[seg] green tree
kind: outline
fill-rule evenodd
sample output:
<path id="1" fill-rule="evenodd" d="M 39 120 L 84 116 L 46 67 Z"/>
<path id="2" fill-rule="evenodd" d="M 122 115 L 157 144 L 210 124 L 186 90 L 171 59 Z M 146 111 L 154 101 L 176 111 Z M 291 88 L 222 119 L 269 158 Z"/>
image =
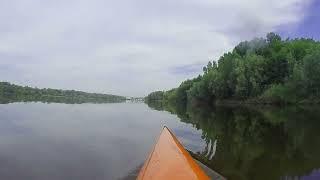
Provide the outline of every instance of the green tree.
<path id="1" fill-rule="evenodd" d="M 318 50 L 311 54 L 306 56 L 304 59 L 303 71 L 304 73 L 305 81 L 310 92 L 318 97 L 319 97 L 320 93 L 320 50 Z"/>
<path id="2" fill-rule="evenodd" d="M 171 91 L 165 93 L 164 99 L 171 99 L 171 102 L 183 102 L 184 105 L 190 102 L 201 101 L 209 103 L 213 103 L 217 100 L 252 100 L 270 103 L 274 102 L 283 104 L 288 103 L 308 102 L 304 100 L 312 99 L 310 101 L 317 102 L 311 97 L 320 96 L 320 70 L 319 66 L 320 60 L 320 42 L 310 39 L 291 39 L 282 40 L 280 36 L 274 33 L 270 33 L 264 38 L 254 38 L 253 40 L 241 42 L 230 52 L 223 54 L 218 61 L 210 61 L 203 69 L 203 74 L 193 80 L 184 82 L 177 88 Z"/>

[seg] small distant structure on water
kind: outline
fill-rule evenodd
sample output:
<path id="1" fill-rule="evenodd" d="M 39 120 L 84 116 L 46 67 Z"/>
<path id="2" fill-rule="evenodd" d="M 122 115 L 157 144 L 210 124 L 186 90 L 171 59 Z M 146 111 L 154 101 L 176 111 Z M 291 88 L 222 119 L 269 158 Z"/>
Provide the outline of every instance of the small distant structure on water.
<path id="1" fill-rule="evenodd" d="M 144 98 L 142 97 L 126 97 L 126 102 L 143 102 L 144 100 Z"/>

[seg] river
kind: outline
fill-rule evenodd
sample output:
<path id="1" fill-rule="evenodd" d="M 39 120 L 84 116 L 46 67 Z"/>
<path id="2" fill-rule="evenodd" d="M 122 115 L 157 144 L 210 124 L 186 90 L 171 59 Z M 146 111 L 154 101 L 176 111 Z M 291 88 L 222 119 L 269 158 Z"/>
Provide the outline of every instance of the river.
<path id="1" fill-rule="evenodd" d="M 38 103 L 13 103 L 0 105 L 0 179 L 19 180 L 23 179 L 42 180 L 80 180 L 123 179 L 141 166 L 149 153 L 164 125 L 168 126 L 193 156 L 227 178 L 240 180 L 273 179 L 291 179 L 298 178 L 307 180 L 320 178 L 320 108 L 313 108 L 309 107 L 275 108 L 222 107 L 216 108 L 190 108 L 164 107 L 160 105 L 147 105 L 143 103 L 78 104 Z"/>

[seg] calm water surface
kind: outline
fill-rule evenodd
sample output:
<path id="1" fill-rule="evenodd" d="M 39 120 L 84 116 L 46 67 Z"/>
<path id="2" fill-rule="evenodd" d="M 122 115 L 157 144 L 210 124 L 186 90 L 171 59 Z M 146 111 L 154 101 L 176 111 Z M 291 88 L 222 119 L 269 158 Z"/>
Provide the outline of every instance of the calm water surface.
<path id="1" fill-rule="evenodd" d="M 263 109 L 237 108 L 219 108 L 215 109 L 166 107 L 139 103 L 99 104 L 55 104 L 33 103 L 14 103 L 0 105 L 0 179 L 19 180 L 23 179 L 42 180 L 81 180 L 122 179 L 141 166 L 152 147 L 163 126 L 167 125 L 177 136 L 184 146 L 193 153 L 194 157 L 200 160 L 229 179 L 306 179 L 320 179 L 319 173 L 320 163 L 320 109 L 310 108 L 297 108 L 281 109 L 277 108 Z"/>
<path id="2" fill-rule="evenodd" d="M 201 131 L 197 131 L 190 125 L 180 122 L 178 118 L 174 115 L 167 113 L 152 110 L 144 104 L 130 103 L 108 104 L 79 104 L 75 105 L 65 104 L 19 103 L 0 105 L 0 179 L 20 180 L 24 179 L 41 180 L 71 180 L 116 179 L 124 177 L 130 172 L 140 166 L 144 161 L 161 130 L 164 125 L 169 126 L 173 131 L 182 136 L 185 143 L 195 150 L 203 145 L 204 141 L 201 138 Z"/>

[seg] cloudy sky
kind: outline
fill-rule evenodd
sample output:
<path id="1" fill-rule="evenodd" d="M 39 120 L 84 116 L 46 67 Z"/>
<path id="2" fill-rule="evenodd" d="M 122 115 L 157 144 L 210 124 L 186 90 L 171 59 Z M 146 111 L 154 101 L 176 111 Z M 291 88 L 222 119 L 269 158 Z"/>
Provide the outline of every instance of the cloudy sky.
<path id="1" fill-rule="evenodd" d="M 259 36 L 264 36 L 267 32 L 274 31 L 285 37 L 294 37 L 305 36 L 319 39 L 320 2 L 316 0 L 182 0 L 56 0 L 0 0 L 0 81 L 7 81 L 22 85 L 68 89 L 74 89 L 93 92 L 109 93 L 130 96 L 143 96 L 151 91 L 176 87 L 182 80 L 193 77 L 200 73 L 203 66 L 210 60 L 215 60 L 223 53 L 228 51 L 240 41 Z"/>

